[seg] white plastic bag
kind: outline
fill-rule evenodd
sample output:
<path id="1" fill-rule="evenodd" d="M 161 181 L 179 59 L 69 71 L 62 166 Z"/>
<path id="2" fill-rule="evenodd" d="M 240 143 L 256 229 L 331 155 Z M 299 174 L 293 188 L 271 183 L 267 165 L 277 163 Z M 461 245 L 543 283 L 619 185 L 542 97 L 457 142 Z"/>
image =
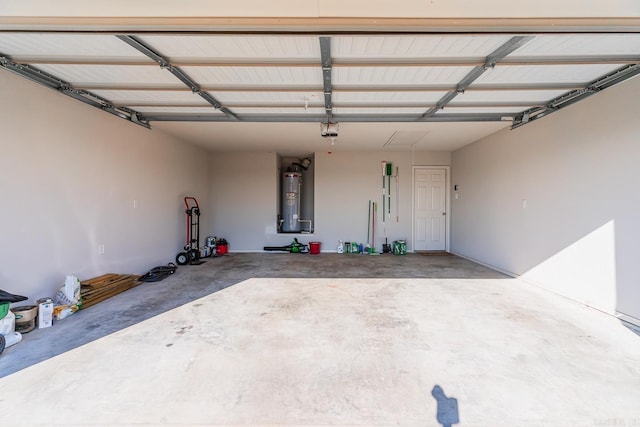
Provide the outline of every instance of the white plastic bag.
<path id="1" fill-rule="evenodd" d="M 80 282 L 78 278 L 71 275 L 67 275 L 65 280 L 64 289 L 65 296 L 73 303 L 77 303 L 79 301 L 80 289 Z"/>
<path id="2" fill-rule="evenodd" d="M 57 293 L 54 299 L 55 305 L 71 305 L 79 303 L 80 293 L 80 282 L 75 276 L 67 275 L 65 281 L 64 286 L 61 287 Z"/>
<path id="3" fill-rule="evenodd" d="M 12 334 L 15 330 L 15 315 L 10 309 L 7 314 L 4 318 L 0 319 L 0 335 L 7 335 Z"/>
<path id="4" fill-rule="evenodd" d="M 53 317 L 57 320 L 61 320 L 73 314 L 79 309 L 80 303 L 80 291 L 81 287 L 80 282 L 77 277 L 71 275 L 67 275 L 63 286 L 59 290 L 54 298 Z"/>

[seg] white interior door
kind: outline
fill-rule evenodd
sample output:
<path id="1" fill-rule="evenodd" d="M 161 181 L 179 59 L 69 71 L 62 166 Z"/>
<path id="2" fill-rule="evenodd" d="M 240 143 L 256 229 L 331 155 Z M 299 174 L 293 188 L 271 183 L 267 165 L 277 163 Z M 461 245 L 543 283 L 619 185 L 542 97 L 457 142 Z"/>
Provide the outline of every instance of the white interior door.
<path id="1" fill-rule="evenodd" d="M 414 175 L 414 250 L 423 250 L 444 251 L 446 248 L 446 206 L 446 169 L 415 169 Z"/>

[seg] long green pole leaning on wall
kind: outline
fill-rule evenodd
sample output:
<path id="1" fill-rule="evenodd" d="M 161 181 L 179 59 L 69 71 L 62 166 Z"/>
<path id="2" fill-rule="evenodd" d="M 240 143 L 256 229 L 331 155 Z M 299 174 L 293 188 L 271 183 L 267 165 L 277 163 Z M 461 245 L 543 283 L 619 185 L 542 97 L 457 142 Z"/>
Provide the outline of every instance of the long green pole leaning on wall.
<path id="1" fill-rule="evenodd" d="M 399 222 L 399 167 L 396 167 L 396 222 Z"/>
<path id="2" fill-rule="evenodd" d="M 370 200 L 369 199 L 368 214 L 368 219 L 367 238 L 367 243 L 370 247 L 371 241 L 370 242 L 371 233 L 371 205 L 372 201 Z"/>

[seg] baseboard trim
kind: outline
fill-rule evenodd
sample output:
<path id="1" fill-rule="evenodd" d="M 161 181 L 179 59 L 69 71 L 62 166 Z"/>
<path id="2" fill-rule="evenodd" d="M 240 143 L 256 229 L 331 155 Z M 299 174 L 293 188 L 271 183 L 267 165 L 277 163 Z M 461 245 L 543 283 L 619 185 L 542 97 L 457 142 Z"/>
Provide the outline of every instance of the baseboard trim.
<path id="1" fill-rule="evenodd" d="M 634 317 L 629 315 L 623 314 L 625 313 L 616 312 L 616 317 L 623 321 L 634 325 L 640 327 L 640 319 Z"/>
<path id="2" fill-rule="evenodd" d="M 448 251 L 452 254 L 461 258 L 465 259 L 493 270 L 514 278 L 520 278 L 520 276 L 515 273 L 511 272 L 481 261 L 471 257 L 458 253 L 454 251 Z"/>
<path id="3" fill-rule="evenodd" d="M 640 319 L 634 317 L 617 311 L 613 312 L 589 305 L 584 302 L 553 291 L 553 290 L 527 279 L 517 274 L 483 262 L 468 256 L 452 251 L 450 252 L 455 255 L 504 274 L 513 278 L 517 278 L 523 282 L 547 291 L 551 293 L 600 312 L 617 318 L 626 322 L 640 327 Z"/>

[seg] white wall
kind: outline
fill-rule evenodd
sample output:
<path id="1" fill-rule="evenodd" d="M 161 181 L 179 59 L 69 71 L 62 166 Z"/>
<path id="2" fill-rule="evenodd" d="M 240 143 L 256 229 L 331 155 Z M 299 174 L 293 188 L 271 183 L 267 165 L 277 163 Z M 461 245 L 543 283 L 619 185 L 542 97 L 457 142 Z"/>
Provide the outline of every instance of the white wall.
<path id="1" fill-rule="evenodd" d="M 204 206 L 208 206 L 208 152 L 125 121 L 7 72 L 0 70 L 0 148 L 0 198 L 2 202 L 0 213 L 1 258 L 0 289 L 28 296 L 33 300 L 46 296 L 52 297 L 63 282 L 66 274 L 73 274 L 83 280 L 105 273 L 141 274 L 153 267 L 173 261 L 185 238 L 183 196 L 195 195 Z M 104 254 L 98 255 L 98 245 L 104 245 Z"/>
<path id="2" fill-rule="evenodd" d="M 638 243 L 640 239 L 640 199 L 638 195 L 640 147 L 640 79 L 636 78 L 591 97 L 580 103 L 513 131 L 505 130 L 453 153 L 452 165 L 453 185 L 459 185 L 458 199 L 452 199 L 452 251 L 522 277 L 553 291 L 610 313 L 617 312 L 640 319 L 640 276 L 638 272 Z"/>
<path id="3" fill-rule="evenodd" d="M 367 237 L 368 200 L 377 202 L 378 208 L 375 235 L 375 244 L 377 251 L 381 250 L 386 236 L 389 242 L 399 239 L 406 239 L 409 250 L 413 250 L 412 233 L 412 165 L 450 165 L 450 153 L 432 152 L 422 152 L 412 156 L 412 152 L 402 151 L 368 152 L 343 152 L 335 151 L 331 154 L 324 152 L 316 154 L 316 240 L 323 242 L 323 248 L 327 250 L 335 250 L 339 240 L 366 243 Z M 382 216 L 382 161 L 392 162 L 394 171 L 398 166 L 400 178 L 400 206 L 396 208 L 395 179 L 391 179 L 391 219 L 387 213 L 384 224 Z M 396 223 L 396 213 L 400 215 Z"/>
<path id="4" fill-rule="evenodd" d="M 216 153 L 211 156 L 211 198 L 210 213 L 211 233 L 228 239 L 230 251 L 261 251 L 264 246 L 279 246 L 288 244 L 297 236 L 301 242 L 318 241 L 322 242 L 322 251 L 335 251 L 339 240 L 366 243 L 368 204 L 369 199 L 378 202 L 378 227 L 376 245 L 380 251 L 386 233 L 390 241 L 407 238 L 411 250 L 412 216 L 412 165 L 450 165 L 451 155 L 447 152 L 424 152 L 396 151 L 374 152 L 345 152 L 335 151 L 330 154 L 323 152 L 315 153 L 313 166 L 315 182 L 315 232 L 311 235 L 278 234 L 276 227 L 278 180 L 277 153 Z M 400 169 L 400 199 L 399 222 L 395 221 L 396 214 L 395 199 L 395 183 L 392 179 L 392 219 L 382 224 L 382 185 L 381 164 L 383 160 L 391 162 Z"/>
<path id="5" fill-rule="evenodd" d="M 212 153 L 210 164 L 210 225 L 209 234 L 227 239 L 229 244 L 229 251 L 252 251 L 261 250 L 267 237 L 276 234 L 276 225 L 278 182 L 277 154 L 268 152 L 258 153 Z"/>

